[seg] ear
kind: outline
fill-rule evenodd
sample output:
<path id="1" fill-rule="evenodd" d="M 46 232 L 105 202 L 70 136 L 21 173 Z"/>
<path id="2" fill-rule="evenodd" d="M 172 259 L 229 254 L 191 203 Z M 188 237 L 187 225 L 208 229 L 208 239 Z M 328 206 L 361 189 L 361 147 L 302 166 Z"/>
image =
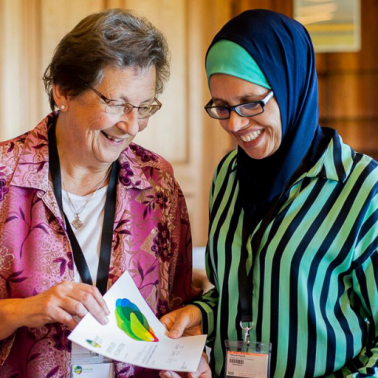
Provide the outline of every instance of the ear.
<path id="1" fill-rule="evenodd" d="M 59 107 L 60 111 L 64 111 L 63 112 L 68 110 L 69 96 L 66 91 L 62 90 L 62 88 L 57 84 L 53 84 L 53 94 L 54 100 L 57 106 Z"/>

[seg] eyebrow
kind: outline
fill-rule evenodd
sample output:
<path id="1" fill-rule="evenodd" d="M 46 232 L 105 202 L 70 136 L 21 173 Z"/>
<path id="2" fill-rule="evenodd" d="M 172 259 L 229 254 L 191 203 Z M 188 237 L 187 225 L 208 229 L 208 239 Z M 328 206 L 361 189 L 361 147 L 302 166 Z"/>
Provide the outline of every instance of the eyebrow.
<path id="1" fill-rule="evenodd" d="M 240 101 L 240 103 L 253 102 L 261 101 L 255 98 L 257 97 L 261 97 L 263 95 L 249 94 L 247 95 L 239 96 L 235 97 L 236 102 L 237 101 Z M 220 98 L 212 98 L 213 102 L 219 101 L 224 103 L 229 104 L 229 102 L 224 100 Z"/>
<path id="2" fill-rule="evenodd" d="M 155 96 L 151 97 L 141 102 L 141 104 L 146 103 L 151 103 L 155 100 Z M 120 99 L 116 100 L 117 101 L 122 101 L 126 103 L 131 103 L 129 99 L 125 96 L 121 96 Z"/>

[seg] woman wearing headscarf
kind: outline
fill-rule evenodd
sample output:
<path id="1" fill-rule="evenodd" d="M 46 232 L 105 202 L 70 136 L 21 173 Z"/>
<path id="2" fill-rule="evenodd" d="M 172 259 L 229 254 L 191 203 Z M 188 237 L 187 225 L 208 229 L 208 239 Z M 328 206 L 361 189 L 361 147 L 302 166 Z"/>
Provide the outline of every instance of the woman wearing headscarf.
<path id="1" fill-rule="evenodd" d="M 102 296 L 125 271 L 129 273 L 144 298 L 157 316 L 194 299 L 200 293 L 191 286 L 191 242 L 189 221 L 183 194 L 174 177 L 171 165 L 161 157 L 131 142 L 137 134 L 147 128 L 149 118 L 162 107 L 157 97 L 169 75 L 168 50 L 164 36 L 146 20 L 122 9 L 113 9 L 88 16 L 61 40 L 45 73 L 44 80 L 53 112 L 32 130 L 0 145 L 0 376 L 10 378 L 70 377 L 75 364 L 85 364 L 94 377 L 158 377 L 158 371 L 105 360 L 70 342 L 67 337 L 80 319 L 89 312 L 102 324 L 107 324 L 109 312 Z"/>
<path id="2" fill-rule="evenodd" d="M 378 168 L 375 161 L 345 145 L 335 130 L 319 127 L 318 91 L 314 51 L 309 35 L 301 24 L 283 15 L 265 10 L 254 10 L 242 13 L 227 23 L 214 38 L 207 52 L 206 68 L 211 98 L 205 109 L 237 143 L 238 148 L 225 156 L 216 169 L 210 193 L 210 222 L 206 258 L 208 276 L 215 288 L 204 295 L 201 300 L 165 316 L 162 320 L 170 329 L 170 337 L 178 337 L 183 333 L 197 333 L 201 326 L 212 348 L 210 363 L 215 377 L 224 377 L 227 358 L 225 341 L 244 340 L 249 328 L 250 341 L 271 345 L 270 377 L 378 377 Z"/>

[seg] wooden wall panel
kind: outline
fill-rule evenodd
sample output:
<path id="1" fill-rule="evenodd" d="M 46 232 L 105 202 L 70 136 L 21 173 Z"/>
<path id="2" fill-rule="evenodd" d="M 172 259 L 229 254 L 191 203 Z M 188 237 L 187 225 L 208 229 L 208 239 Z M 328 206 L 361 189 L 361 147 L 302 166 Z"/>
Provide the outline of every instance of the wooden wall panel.
<path id="1" fill-rule="evenodd" d="M 357 72 L 352 74 L 346 73 L 342 73 L 329 75 L 328 80 L 328 119 L 346 119 L 378 117 L 378 108 L 377 106 L 378 94 L 377 90 L 378 86 L 378 74 Z"/>
<path id="2" fill-rule="evenodd" d="M 378 4 L 376 0 L 361 0 L 361 50 L 356 53 L 349 53 L 329 54 L 329 67 L 330 71 L 347 71 L 360 72 L 372 70 L 378 70 L 378 51 L 377 47 L 378 25 Z"/>
<path id="3" fill-rule="evenodd" d="M 30 127 L 30 120 L 37 120 L 39 115 L 40 98 L 29 99 L 29 92 L 36 93 L 41 86 L 38 76 L 39 70 L 39 39 L 38 26 L 39 22 L 38 7 L 38 2 L 25 2 L 21 0 L 0 0 L 0 22 L 1 26 L 0 47 L 0 98 L 1 102 L 0 109 L 0 140 L 5 140 L 22 133 Z"/>
<path id="4" fill-rule="evenodd" d="M 55 47 L 59 41 L 77 22 L 90 13 L 98 11 L 103 9 L 103 0 L 89 0 L 58 2 L 54 0 L 0 0 L 0 21 L 1 25 L 0 50 L 1 69 L 0 74 L 0 120 L 1 124 L 0 133 L 0 140 L 5 140 L 20 134 L 32 128 L 50 111 L 46 94 L 43 86 L 42 77 L 45 69 L 50 61 Z"/>
<path id="5" fill-rule="evenodd" d="M 267 9 L 282 13 L 290 17 L 292 16 L 293 12 L 293 0 L 233 0 L 233 16 L 234 16 L 246 10 L 253 9 Z"/>
<path id="6" fill-rule="evenodd" d="M 187 89 L 188 83 L 187 67 L 188 37 L 187 33 L 188 29 L 187 8 L 189 3 L 185 0 L 162 0 L 158 2 L 154 0 L 124 0 L 124 8 L 131 9 L 144 16 L 166 35 L 171 53 L 171 77 L 163 94 L 159 97 L 163 105 L 162 109 L 150 120 L 148 129 L 136 137 L 136 142 L 162 155 L 171 162 L 178 164 L 186 164 L 189 159 L 189 152 L 188 137 L 189 133 L 188 106 L 188 93 Z"/>
<path id="7" fill-rule="evenodd" d="M 357 150 L 377 158 L 378 154 L 378 109 L 377 105 L 378 97 L 378 41 L 376 37 L 378 33 L 378 8 L 375 0 L 361 0 L 361 51 L 353 53 L 336 53 L 322 54 L 326 63 L 326 69 L 320 73 L 319 79 L 325 83 L 325 88 L 323 96 L 324 110 L 321 115 L 321 124 L 332 127 L 337 129 L 344 141 Z"/>
<path id="8" fill-rule="evenodd" d="M 203 245 L 206 243 L 208 222 L 208 195 L 210 188 L 214 171 L 221 158 L 228 152 L 235 147 L 231 139 L 221 127 L 218 121 L 210 118 L 202 107 L 210 100 L 210 92 L 208 87 L 205 69 L 205 54 L 214 36 L 227 21 L 232 18 L 233 11 L 231 2 L 220 0 L 206 0 L 199 3 L 197 12 L 192 15 L 193 30 L 197 35 L 196 41 L 193 41 L 193 49 L 198 43 L 201 47 L 197 52 L 197 57 L 192 63 L 195 69 L 193 75 L 201 78 L 197 85 L 191 92 L 191 96 L 195 99 L 197 93 L 202 93 L 202 98 L 196 100 L 196 108 L 199 109 L 196 115 L 198 122 L 202 122 L 203 126 L 199 137 L 201 141 L 203 153 L 198 163 L 202 168 L 201 180 L 202 182 L 202 203 L 198 204 L 197 208 L 199 223 L 203 227 L 200 238 L 196 244 Z M 201 30 L 198 30 L 198 25 L 201 25 Z"/>
<path id="9" fill-rule="evenodd" d="M 104 4 L 103 0 L 87 0 L 58 2 L 55 0 L 41 0 L 41 69 L 42 74 L 50 62 L 55 48 L 64 35 L 68 32 L 80 21 L 89 14 L 100 11 L 104 9 Z M 48 102 L 45 92 L 43 91 L 40 95 L 44 100 L 42 106 L 42 113 L 44 115 L 51 111 Z"/>

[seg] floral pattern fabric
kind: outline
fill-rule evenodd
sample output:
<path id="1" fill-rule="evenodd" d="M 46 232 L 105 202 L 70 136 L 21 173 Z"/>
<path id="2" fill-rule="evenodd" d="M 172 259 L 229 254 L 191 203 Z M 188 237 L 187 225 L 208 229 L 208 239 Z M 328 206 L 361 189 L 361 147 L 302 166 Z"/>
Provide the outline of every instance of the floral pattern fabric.
<path id="1" fill-rule="evenodd" d="M 121 169 L 117 186 L 116 213 L 114 222 L 113 243 L 108 288 L 127 270 L 152 310 L 159 317 L 179 306 L 196 298 L 200 293 L 192 284 L 191 238 L 189 220 L 183 194 L 173 175 L 172 167 L 161 157 L 132 143 L 121 154 L 118 160 Z M 64 280 L 73 282 L 73 254 L 56 200 L 49 182 L 48 127 L 57 115 L 51 113 L 33 130 L 12 140 L 0 144 L 0 299 L 17 298 L 26 298 L 45 291 Z M 70 374 L 70 356 L 71 344 L 67 338 L 70 332 L 63 324 L 54 323 L 38 328 L 20 328 L 9 338 L 0 342 L 0 376 L 6 378 L 32 377 L 37 378 L 68 378 Z M 115 362 L 116 377 L 158 377 L 158 372 Z"/>

